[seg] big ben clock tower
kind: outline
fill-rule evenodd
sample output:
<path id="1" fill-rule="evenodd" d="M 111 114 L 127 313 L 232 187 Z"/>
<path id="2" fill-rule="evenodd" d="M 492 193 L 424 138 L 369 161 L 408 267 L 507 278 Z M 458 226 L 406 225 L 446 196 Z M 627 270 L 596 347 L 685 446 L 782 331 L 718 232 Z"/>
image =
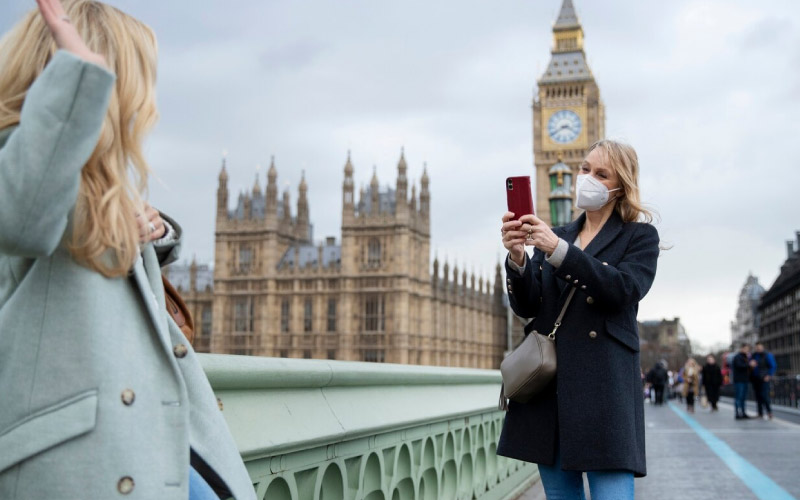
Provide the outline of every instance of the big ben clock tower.
<path id="1" fill-rule="evenodd" d="M 575 178 L 578 168 L 590 145 L 604 136 L 605 115 L 598 86 L 587 63 L 583 45 L 583 31 L 571 0 L 563 0 L 559 15 L 553 27 L 553 46 L 548 67 L 538 81 L 538 91 L 533 102 L 533 130 L 534 162 L 536 174 L 536 212 L 538 217 L 552 225 L 560 225 L 578 215 L 566 209 L 565 196 L 575 196 L 571 180 Z"/>

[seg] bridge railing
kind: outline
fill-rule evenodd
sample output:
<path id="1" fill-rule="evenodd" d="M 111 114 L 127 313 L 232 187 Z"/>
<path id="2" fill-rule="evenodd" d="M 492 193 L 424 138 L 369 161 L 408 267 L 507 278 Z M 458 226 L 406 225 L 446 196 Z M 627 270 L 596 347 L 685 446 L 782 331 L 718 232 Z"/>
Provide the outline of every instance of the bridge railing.
<path id="1" fill-rule="evenodd" d="M 312 500 L 513 499 L 539 479 L 536 466 L 495 455 L 503 414 L 495 409 L 500 385 L 499 371 L 402 365 L 203 354 L 199 357 L 220 403 L 260 500 Z"/>

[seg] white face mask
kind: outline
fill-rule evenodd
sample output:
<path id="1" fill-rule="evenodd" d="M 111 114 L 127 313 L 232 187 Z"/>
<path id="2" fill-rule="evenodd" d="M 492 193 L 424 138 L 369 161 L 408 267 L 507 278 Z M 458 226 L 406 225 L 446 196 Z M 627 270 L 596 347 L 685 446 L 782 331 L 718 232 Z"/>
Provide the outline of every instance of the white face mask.
<path id="1" fill-rule="evenodd" d="M 597 211 L 607 204 L 609 200 L 609 193 L 622 188 L 617 188 L 610 190 L 603 184 L 592 176 L 587 174 L 581 174 L 577 176 L 575 207 L 588 211 Z"/>

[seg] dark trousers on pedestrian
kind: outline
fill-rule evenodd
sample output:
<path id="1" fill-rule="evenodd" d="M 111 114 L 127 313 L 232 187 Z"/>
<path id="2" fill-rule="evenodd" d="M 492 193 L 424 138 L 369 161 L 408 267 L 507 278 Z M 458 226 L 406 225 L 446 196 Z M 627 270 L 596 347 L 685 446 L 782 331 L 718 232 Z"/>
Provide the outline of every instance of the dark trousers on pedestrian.
<path id="1" fill-rule="evenodd" d="M 688 391 L 686 397 L 687 410 L 694 412 L 694 397 L 695 396 L 694 391 Z"/>
<path id="2" fill-rule="evenodd" d="M 747 393 L 748 386 L 747 382 L 735 382 L 735 404 L 736 416 L 745 416 L 745 405 Z"/>
<path id="3" fill-rule="evenodd" d="M 770 392 L 770 382 L 757 379 L 751 380 L 756 398 L 757 408 L 758 414 L 760 417 L 764 415 L 765 409 L 767 415 L 771 415 Z"/>
<path id="4" fill-rule="evenodd" d="M 664 390 L 665 386 L 662 384 L 657 384 L 653 386 L 655 391 L 655 404 L 658 405 L 663 405 L 664 401 Z"/>

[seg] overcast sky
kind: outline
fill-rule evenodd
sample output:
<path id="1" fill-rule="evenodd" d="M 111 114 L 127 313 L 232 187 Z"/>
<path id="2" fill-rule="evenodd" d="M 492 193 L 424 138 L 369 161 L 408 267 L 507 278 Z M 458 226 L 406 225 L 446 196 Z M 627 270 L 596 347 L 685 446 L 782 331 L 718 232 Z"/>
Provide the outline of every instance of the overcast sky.
<path id="1" fill-rule="evenodd" d="M 533 175 L 531 106 L 537 80 L 549 61 L 553 24 L 562 0 L 357 1 L 353 0 L 171 2 L 147 0 L 111 0 L 113 4 L 143 20 L 156 30 L 160 46 L 158 93 L 162 119 L 149 140 L 146 153 L 157 176 L 151 180 L 150 202 L 182 222 L 186 235 L 183 257 L 213 262 L 215 195 L 222 151 L 227 150 L 232 204 L 240 190 L 251 190 L 257 170 L 263 187 L 270 156 L 275 155 L 281 189 L 288 185 L 294 207 L 302 169 L 306 174 L 315 239 L 340 234 L 343 169 L 348 150 L 352 151 L 356 184 L 368 185 L 374 165 L 382 185 L 394 185 L 401 148 L 405 147 L 410 179 L 417 184 L 426 161 L 431 181 L 432 253 L 493 280 L 495 264 L 506 255 L 499 239 L 500 217 L 505 210 L 504 179 L 510 175 Z M 584 31 L 587 57 L 606 106 L 606 136 L 629 141 L 640 153 L 642 198 L 660 213 L 659 233 L 673 247 L 661 255 L 655 285 L 640 306 L 640 320 L 680 317 L 691 339 L 706 345 L 728 341 L 740 290 L 750 271 L 769 289 L 786 257 L 786 242 L 799 230 L 798 119 L 800 112 L 800 4 L 795 0 L 613 0 L 604 1 L 574 0 Z M 7 31 L 34 1 L 4 0 L 0 4 L 0 31 Z"/>

